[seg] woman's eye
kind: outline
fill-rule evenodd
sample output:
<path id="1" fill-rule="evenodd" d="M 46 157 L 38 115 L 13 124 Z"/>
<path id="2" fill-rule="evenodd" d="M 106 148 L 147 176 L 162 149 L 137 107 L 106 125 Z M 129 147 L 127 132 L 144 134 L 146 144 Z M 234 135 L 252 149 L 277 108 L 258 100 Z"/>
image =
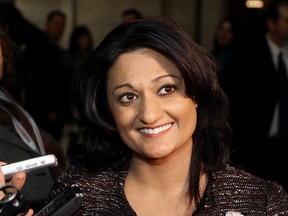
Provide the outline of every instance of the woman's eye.
<path id="1" fill-rule="evenodd" d="M 176 85 L 165 84 L 167 85 L 165 85 L 162 87 L 161 88 L 159 91 L 159 94 L 162 95 L 168 95 L 174 92 L 175 92 L 176 87 L 174 86 Z"/>
<path id="2" fill-rule="evenodd" d="M 120 101 L 123 103 L 130 103 L 138 98 L 135 96 L 137 95 L 130 93 L 126 94 L 124 94 L 119 97 Z"/>

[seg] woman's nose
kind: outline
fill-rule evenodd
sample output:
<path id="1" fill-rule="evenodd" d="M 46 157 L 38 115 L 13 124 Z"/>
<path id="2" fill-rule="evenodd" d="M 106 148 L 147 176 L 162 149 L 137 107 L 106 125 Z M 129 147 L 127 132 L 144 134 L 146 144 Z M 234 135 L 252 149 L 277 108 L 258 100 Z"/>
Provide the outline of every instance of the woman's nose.
<path id="1" fill-rule="evenodd" d="M 162 117 L 163 113 L 162 107 L 161 104 L 156 98 L 152 97 L 146 97 L 141 100 L 139 111 L 139 117 L 140 121 L 146 124 L 151 124 L 155 123 L 158 119 Z"/>

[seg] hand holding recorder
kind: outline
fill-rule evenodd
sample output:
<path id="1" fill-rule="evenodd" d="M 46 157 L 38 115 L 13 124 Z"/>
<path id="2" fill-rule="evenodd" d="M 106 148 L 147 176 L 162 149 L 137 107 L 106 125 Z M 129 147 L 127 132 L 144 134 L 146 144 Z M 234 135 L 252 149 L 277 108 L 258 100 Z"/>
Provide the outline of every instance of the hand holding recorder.
<path id="1" fill-rule="evenodd" d="M 13 163 L 2 166 L 1 167 L 3 173 L 5 177 L 5 179 L 9 179 L 10 178 L 17 173 L 23 171 L 27 173 L 36 169 L 38 169 L 50 166 L 57 166 L 58 164 L 56 156 L 53 154 L 49 154 L 51 155 L 47 155 L 34 158 L 25 160 L 23 161 Z"/>
<path id="2" fill-rule="evenodd" d="M 25 182 L 26 177 L 23 172 L 27 173 L 34 170 L 50 166 L 56 166 L 58 165 L 56 156 L 52 154 L 51 155 L 47 155 L 21 161 L 9 164 L 5 164 L 0 167 L 4 176 L 0 175 L 0 215 L 8 216 L 17 214 L 22 212 L 21 216 L 24 214 L 28 216 L 33 214 L 33 210 L 28 210 L 29 207 L 23 196 L 20 191 L 23 186 Z M 11 179 L 10 184 L 5 184 L 5 179 Z"/>

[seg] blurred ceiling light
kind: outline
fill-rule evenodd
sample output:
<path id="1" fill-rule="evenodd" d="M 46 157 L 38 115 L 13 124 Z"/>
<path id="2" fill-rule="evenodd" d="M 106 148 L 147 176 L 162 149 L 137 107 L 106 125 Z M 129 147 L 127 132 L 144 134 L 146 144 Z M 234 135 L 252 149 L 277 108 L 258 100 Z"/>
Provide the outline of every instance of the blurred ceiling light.
<path id="1" fill-rule="evenodd" d="M 264 4 L 262 0 L 246 0 L 246 4 L 245 4 L 247 8 L 261 8 L 265 5 Z"/>

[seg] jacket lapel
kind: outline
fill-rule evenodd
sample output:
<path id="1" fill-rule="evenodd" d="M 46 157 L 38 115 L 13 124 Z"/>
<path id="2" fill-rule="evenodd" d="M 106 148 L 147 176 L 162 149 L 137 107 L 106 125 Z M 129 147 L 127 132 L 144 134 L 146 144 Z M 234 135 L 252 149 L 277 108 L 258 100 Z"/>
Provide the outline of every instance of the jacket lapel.
<path id="1" fill-rule="evenodd" d="M 7 144 L 16 146 L 25 150 L 28 151 L 35 153 L 36 152 L 32 149 L 19 138 L 21 137 L 19 137 L 10 131 L 6 128 L 1 125 L 0 126 L 0 143 L 7 143 Z"/>

